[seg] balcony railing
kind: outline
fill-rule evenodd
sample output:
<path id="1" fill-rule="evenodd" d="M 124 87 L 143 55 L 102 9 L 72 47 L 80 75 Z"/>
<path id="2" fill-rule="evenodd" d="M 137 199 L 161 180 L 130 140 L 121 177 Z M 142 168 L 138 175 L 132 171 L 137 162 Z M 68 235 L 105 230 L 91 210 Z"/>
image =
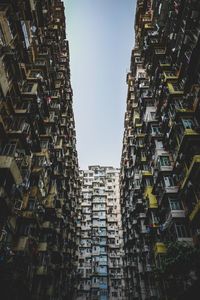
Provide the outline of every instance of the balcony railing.
<path id="1" fill-rule="evenodd" d="M 179 189 L 179 186 L 170 186 L 168 187 L 164 187 L 164 192 L 168 194 L 169 192 L 169 194 L 178 193 Z"/>
<path id="2" fill-rule="evenodd" d="M 158 161 L 157 166 L 159 171 L 164 172 L 169 172 L 173 170 L 173 166 L 171 164 L 167 165 L 164 165 L 159 162 Z"/>
<path id="3" fill-rule="evenodd" d="M 191 237 L 179 237 L 178 236 L 177 241 L 182 242 L 183 242 L 193 245 L 193 238 Z"/>

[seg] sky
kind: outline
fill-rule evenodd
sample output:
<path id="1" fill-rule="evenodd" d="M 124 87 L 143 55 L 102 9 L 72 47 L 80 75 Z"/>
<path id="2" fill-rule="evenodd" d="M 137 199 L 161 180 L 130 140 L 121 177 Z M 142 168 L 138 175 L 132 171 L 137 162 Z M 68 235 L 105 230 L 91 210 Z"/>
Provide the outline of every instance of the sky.
<path id="1" fill-rule="evenodd" d="M 134 28 L 135 0 L 64 0 L 66 12 L 67 36 L 69 41 L 70 53 L 71 80 L 73 92 L 74 109 L 79 165 L 81 169 L 86 169 L 88 165 L 107 165 L 116 167 L 120 166 L 123 133 L 124 129 L 124 118 L 126 103 L 127 88 L 126 81 L 126 75 L 130 67 L 131 50 L 134 43 Z"/>

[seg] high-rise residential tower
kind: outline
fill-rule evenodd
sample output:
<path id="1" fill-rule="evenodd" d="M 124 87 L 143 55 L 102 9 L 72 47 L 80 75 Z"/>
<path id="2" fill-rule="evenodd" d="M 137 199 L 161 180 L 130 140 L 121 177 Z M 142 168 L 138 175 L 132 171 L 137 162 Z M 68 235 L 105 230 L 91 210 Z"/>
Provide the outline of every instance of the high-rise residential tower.
<path id="1" fill-rule="evenodd" d="M 200 102 L 200 2 L 196 0 L 138 0 L 136 5 L 135 28 L 135 46 L 132 52 L 130 71 L 127 75 L 128 92 L 127 97 L 127 107 L 125 117 L 125 127 L 121 165 L 121 200 L 125 253 L 125 274 L 127 294 L 129 300 L 138 299 L 195 299 L 199 291 L 199 285 L 200 209 Z"/>
<path id="2" fill-rule="evenodd" d="M 80 283 L 78 287 L 78 299 L 83 300 L 120 300 L 125 299 L 124 292 L 123 263 L 123 238 L 121 224 L 119 192 L 119 170 L 112 167 L 93 166 L 89 166 L 88 170 L 80 171 L 82 191 L 82 199 L 80 207 L 79 220 L 78 226 L 80 231 L 79 262 L 79 267 Z"/>
<path id="3" fill-rule="evenodd" d="M 75 291 L 77 246 L 76 225 L 77 204 L 79 200 L 79 179 L 74 119 L 72 103 L 72 90 L 70 80 L 69 53 L 68 41 L 66 39 L 64 7 L 62 0 L 0 0 L 0 7 L 0 298 L 6 300 L 28 300 L 57 300 L 72 299 Z"/>

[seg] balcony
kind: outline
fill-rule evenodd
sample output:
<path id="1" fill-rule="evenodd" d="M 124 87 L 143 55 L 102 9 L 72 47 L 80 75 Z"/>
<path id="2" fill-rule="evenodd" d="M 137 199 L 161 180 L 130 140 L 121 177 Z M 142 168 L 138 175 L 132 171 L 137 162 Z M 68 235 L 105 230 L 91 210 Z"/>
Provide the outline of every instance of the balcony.
<path id="1" fill-rule="evenodd" d="M 35 69 L 35 68 L 33 69 L 28 71 L 27 76 L 27 80 L 30 82 L 36 83 L 40 81 L 42 82 L 44 79 L 44 72 L 40 72 L 42 71 L 39 69 Z"/>
<path id="2" fill-rule="evenodd" d="M 169 71 L 165 71 L 164 70 L 163 75 L 164 82 L 169 82 L 176 81 L 178 80 L 178 76 L 176 72 Z"/>
<path id="3" fill-rule="evenodd" d="M 146 214 L 144 213 L 140 213 L 137 215 L 137 219 L 142 219 L 146 218 Z"/>
<path id="4" fill-rule="evenodd" d="M 148 199 L 148 208 L 158 208 L 158 204 L 156 196 L 152 193 L 153 187 L 151 186 L 147 186 L 144 193 L 144 197 Z"/>
<path id="5" fill-rule="evenodd" d="M 28 250 L 28 239 L 29 241 L 28 237 L 23 236 L 19 237 L 19 238 L 16 244 L 17 245 L 15 245 L 13 250 L 17 252 L 23 252 Z"/>
<path id="6" fill-rule="evenodd" d="M 50 221 L 45 221 L 41 224 L 41 228 L 44 230 L 48 230 L 47 231 L 53 230 L 54 226 L 53 225 Z"/>
<path id="7" fill-rule="evenodd" d="M 179 242 L 187 243 L 193 245 L 193 238 L 191 237 L 178 237 L 177 240 Z"/>
<path id="8" fill-rule="evenodd" d="M 27 101 L 26 101 L 22 103 L 18 103 L 15 107 L 14 105 L 14 111 L 17 116 L 24 117 L 28 116 L 31 112 L 31 102 Z"/>
<path id="9" fill-rule="evenodd" d="M 179 191 L 179 186 L 160 186 L 158 190 L 158 201 L 159 205 L 162 205 L 162 201 L 163 201 L 165 196 L 170 195 L 177 194 Z"/>
<path id="10" fill-rule="evenodd" d="M 154 247 L 155 256 L 156 255 L 162 254 L 160 255 L 165 254 L 166 254 L 167 250 L 167 249 L 164 243 L 160 242 L 157 242 Z"/>
<path id="11" fill-rule="evenodd" d="M 178 221 L 182 221 L 179 219 L 184 219 L 186 215 L 185 214 L 185 210 L 181 209 L 172 209 L 168 208 L 165 215 L 164 219 L 165 221 L 162 225 L 163 229 L 167 229 L 168 227 L 172 222 L 172 219 L 176 219 L 177 220 L 173 220 L 173 222 Z"/>
<path id="12" fill-rule="evenodd" d="M 7 119 L 7 134 L 12 138 L 18 138 L 22 137 L 26 138 L 28 134 L 29 136 L 30 134 L 30 125 L 24 118 L 20 117 L 16 117 L 13 122 L 11 119 Z"/>
<path id="13" fill-rule="evenodd" d="M 36 272 L 35 270 L 36 275 L 41 276 L 46 276 L 47 274 L 47 266 L 39 266 L 36 268 Z"/>
<path id="14" fill-rule="evenodd" d="M 0 172 L 5 175 L 6 174 L 5 171 L 9 171 L 15 183 L 15 184 L 20 185 L 22 182 L 22 176 L 20 170 L 17 165 L 16 161 L 15 161 L 14 157 L 7 156 L 1 155 L 0 158 Z"/>
<path id="15" fill-rule="evenodd" d="M 167 69 L 169 69 L 171 66 L 171 58 L 167 57 L 164 58 L 159 60 L 159 63 L 160 67 Z"/>
<path id="16" fill-rule="evenodd" d="M 20 213 L 21 217 L 23 217 L 25 219 L 32 220 L 36 219 L 36 214 L 32 211 L 21 211 L 21 215 Z"/>
<path id="17" fill-rule="evenodd" d="M 56 116 L 54 110 L 53 112 L 51 111 L 48 118 L 44 118 L 43 120 L 45 124 L 46 125 L 50 125 L 51 123 L 51 125 L 57 122 L 58 120 L 57 114 Z"/>
<path id="18" fill-rule="evenodd" d="M 151 265 L 150 264 L 146 264 L 145 268 L 145 272 L 150 273 L 148 272 L 152 272 L 152 270 L 153 270 Z"/>
<path id="19" fill-rule="evenodd" d="M 199 177 L 200 173 L 200 155 L 195 155 L 193 158 L 192 162 L 188 171 L 187 171 L 184 179 L 181 186 L 181 190 L 185 189 L 186 186 L 189 180 L 190 180 L 195 183 L 197 178 Z"/>
<path id="20" fill-rule="evenodd" d="M 168 91 L 169 89 L 169 94 L 173 96 L 182 96 L 184 94 L 184 90 L 176 83 L 167 83 Z"/>
<path id="21" fill-rule="evenodd" d="M 191 146 L 190 145 L 196 144 L 199 145 L 200 141 L 200 134 L 197 130 L 193 129 L 186 129 L 180 125 L 178 124 L 172 129 L 173 131 L 173 135 L 174 135 L 172 139 L 173 139 L 175 145 L 174 148 L 174 154 L 173 156 L 175 160 L 181 152 L 182 153 L 184 154 L 185 151 L 190 151 L 187 149 Z"/>
<path id="22" fill-rule="evenodd" d="M 96 283 L 92 282 L 91 287 L 91 288 L 96 289 L 98 289 L 100 284 L 98 283 Z M 93 277 L 97 275 L 95 274 L 91 276 L 93 276 Z M 93 298 L 92 297 L 92 299 L 93 299 Z M 96 299 L 96 298 L 95 297 L 95 299 Z"/>
<path id="23" fill-rule="evenodd" d="M 146 177 L 153 176 L 153 175 L 150 171 L 142 170 L 142 177 Z"/>
<path id="24" fill-rule="evenodd" d="M 189 139 L 195 137 L 199 140 L 200 140 L 200 136 L 199 132 L 198 132 L 194 129 L 185 129 L 184 132 L 182 130 L 183 135 L 182 138 L 183 140 L 185 136 L 186 137 Z"/>
<path id="25" fill-rule="evenodd" d="M 157 162 L 157 167 L 158 171 L 163 172 L 171 172 L 173 170 L 173 166 L 171 161 L 169 157 L 170 156 L 159 156 Z"/>
<path id="26" fill-rule="evenodd" d="M 169 187 L 164 187 L 164 193 L 167 194 L 174 194 L 178 193 L 179 189 L 179 187 L 177 186 L 167 186 Z"/>
<path id="27" fill-rule="evenodd" d="M 48 75 L 49 68 L 48 59 L 42 58 L 37 58 L 35 61 L 35 67 L 40 70 L 46 74 L 47 73 Z M 45 54 L 48 55 L 48 54 L 49 53 Z"/>
<path id="28" fill-rule="evenodd" d="M 183 210 L 171 210 L 169 214 L 169 217 L 172 218 L 185 218 L 185 211 Z"/>
<path id="29" fill-rule="evenodd" d="M 153 30 L 154 28 L 153 24 L 151 23 L 148 23 L 144 24 L 144 29 L 147 30 Z"/>
<path id="30" fill-rule="evenodd" d="M 59 100 L 60 96 L 59 91 L 55 90 L 54 89 L 51 93 L 51 100 Z"/>
<path id="31" fill-rule="evenodd" d="M 48 246 L 47 242 L 40 242 L 38 245 L 38 251 L 41 252 L 46 252 L 48 247 Z"/>
<path id="32" fill-rule="evenodd" d="M 29 99 L 32 98 L 36 98 L 38 93 L 38 83 L 30 83 L 26 82 L 23 86 L 21 92 L 22 96 L 23 96 Z"/>
<path id="33" fill-rule="evenodd" d="M 160 48 L 162 47 L 158 48 L 154 48 L 156 49 L 154 50 L 156 55 L 163 55 L 163 57 L 166 53 L 166 48 Z"/>
<path id="34" fill-rule="evenodd" d="M 169 108 L 169 114 L 171 119 L 170 121 L 172 125 L 173 123 L 173 121 L 178 119 L 179 118 L 187 118 L 189 116 L 193 118 L 194 110 L 193 108 L 190 108 L 186 106 L 186 104 L 180 101 L 176 101 L 172 103 Z"/>

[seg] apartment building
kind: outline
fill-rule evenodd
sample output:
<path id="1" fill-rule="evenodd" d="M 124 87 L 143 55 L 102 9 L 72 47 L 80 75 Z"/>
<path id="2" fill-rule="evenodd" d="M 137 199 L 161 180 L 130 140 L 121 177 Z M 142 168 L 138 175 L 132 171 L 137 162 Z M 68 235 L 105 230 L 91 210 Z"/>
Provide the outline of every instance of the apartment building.
<path id="1" fill-rule="evenodd" d="M 195 266 L 195 257 L 199 256 L 200 238 L 200 186 L 199 182 L 200 166 L 200 13 L 200 2 L 195 0 L 137 0 L 135 23 L 135 45 L 132 51 L 130 71 L 127 75 L 127 106 L 125 116 L 125 126 L 121 164 L 120 185 L 120 191 L 125 252 L 125 261 L 124 272 L 126 283 L 126 294 L 129 299 L 198 299 L 199 291 L 199 272 Z"/>
<path id="2" fill-rule="evenodd" d="M 80 177 L 82 189 L 82 200 L 79 209 L 80 210 L 78 224 L 80 229 L 79 264 L 79 278 L 78 295 L 77 299 L 84 300 L 116 300 L 125 299 L 124 290 L 123 265 L 123 240 L 120 205 L 119 192 L 119 170 L 112 167 L 93 166 L 89 166 L 88 170 L 80 171 Z"/>
<path id="3" fill-rule="evenodd" d="M 64 6 L 62 0 L 1 0 L 0 5 L 0 294 L 3 300 L 15 299 L 50 300 L 73 299 L 76 288 L 76 262 L 78 238 L 76 234 L 76 227 L 77 205 L 80 199 L 80 190 L 74 119 L 72 103 L 72 90 L 70 82 L 69 47 L 66 39 Z"/>

